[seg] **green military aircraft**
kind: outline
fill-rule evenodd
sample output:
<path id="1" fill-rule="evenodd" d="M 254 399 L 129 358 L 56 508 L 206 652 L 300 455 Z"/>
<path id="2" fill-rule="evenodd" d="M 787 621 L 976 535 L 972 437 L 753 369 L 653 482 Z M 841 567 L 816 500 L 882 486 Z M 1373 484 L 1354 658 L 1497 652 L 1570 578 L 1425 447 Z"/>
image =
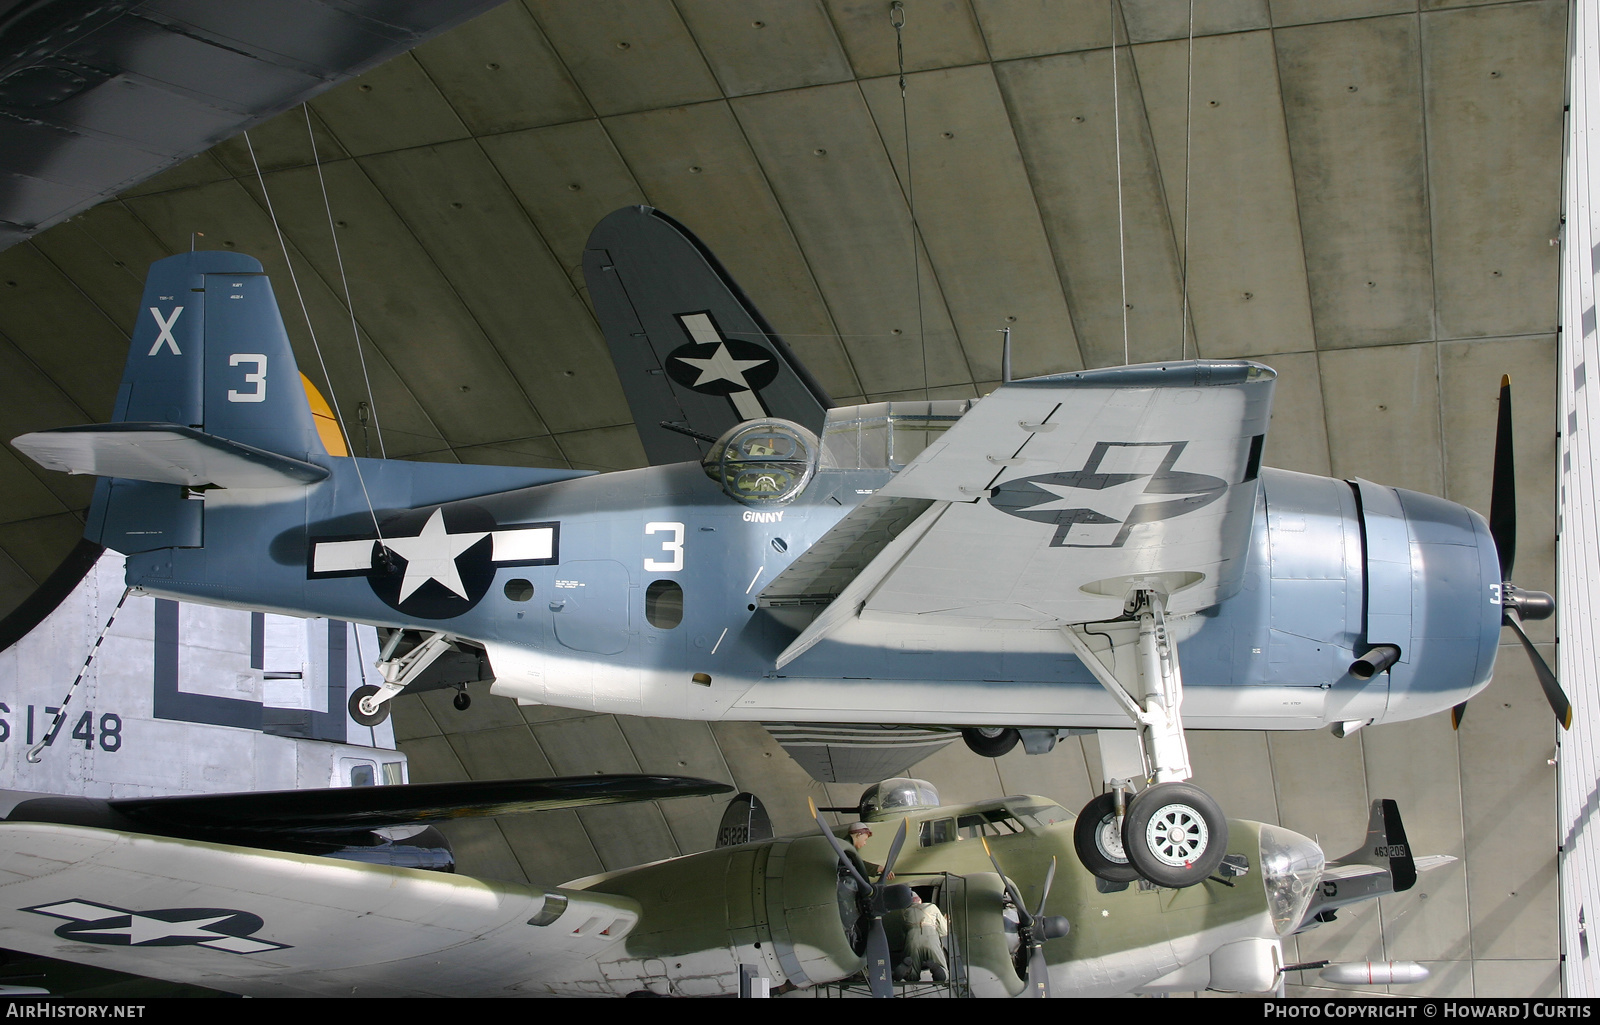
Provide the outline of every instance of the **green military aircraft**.
<path id="1" fill-rule="evenodd" d="M 1230 821 L 1226 855 L 1215 875 L 1182 889 L 1100 879 L 1073 857 L 1077 821 L 1046 797 L 1017 796 L 947 807 L 924 781 L 896 778 L 869 788 L 852 814 L 877 830 L 858 852 L 848 852 L 834 832 L 775 839 L 754 798 L 736 799 L 712 850 L 546 888 L 401 867 L 402 858 L 362 859 L 360 846 L 404 845 L 404 830 L 466 816 L 727 792 L 725 785 L 678 777 L 589 777 L 565 779 L 382 786 L 319 791 L 101 800 L 4 793 L 0 813 L 0 947 L 250 995 L 478 996 L 728 994 L 757 979 L 782 992 L 822 987 L 865 995 L 1107 995 L 1169 989 L 1259 992 L 1275 989 L 1284 967 L 1281 940 L 1347 903 L 1407 888 L 1417 873 L 1393 802 L 1377 801 L 1363 848 L 1330 864 L 1314 841 L 1277 825 Z M 911 931 L 944 922 L 919 963 L 907 964 Z M 943 981 L 921 982 L 922 967 Z"/>

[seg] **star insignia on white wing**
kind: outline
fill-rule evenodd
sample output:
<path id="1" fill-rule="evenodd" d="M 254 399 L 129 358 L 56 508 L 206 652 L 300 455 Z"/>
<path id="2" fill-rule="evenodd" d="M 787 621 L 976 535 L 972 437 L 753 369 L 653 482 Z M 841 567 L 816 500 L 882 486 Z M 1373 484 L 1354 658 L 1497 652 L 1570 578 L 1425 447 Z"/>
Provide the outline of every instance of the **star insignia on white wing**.
<path id="1" fill-rule="evenodd" d="M 749 391 L 751 387 L 745 377 L 745 371 L 764 365 L 771 361 L 765 358 L 746 360 L 736 359 L 729 352 L 725 342 L 719 342 L 714 354 L 710 358 L 674 357 L 681 362 L 691 365 L 701 372 L 693 387 L 699 387 L 708 383 L 723 380 L 734 383 Z"/>
<path id="2" fill-rule="evenodd" d="M 441 509 L 436 509 L 427 521 L 420 534 L 409 538 L 383 538 L 383 546 L 407 561 L 398 600 L 403 602 L 427 581 L 434 580 L 463 599 L 468 597 L 456 564 L 456 558 L 488 535 L 487 531 L 452 534 L 445 527 Z"/>
<path id="3" fill-rule="evenodd" d="M 119 935 L 127 937 L 130 946 L 168 939 L 195 940 L 211 940 L 223 938 L 223 934 L 213 931 L 210 927 L 234 917 L 232 913 L 219 916 L 178 922 L 170 922 L 129 912 L 130 925 L 92 930 L 95 935 Z"/>
<path id="4" fill-rule="evenodd" d="M 1036 480 L 1030 482 L 1038 489 L 1057 495 L 1056 499 L 1027 507 L 1027 512 L 1049 512 L 1085 508 L 1119 522 L 1125 521 L 1142 496 L 1150 474 L 1141 474 L 1137 479 L 1101 489 L 1080 488 Z"/>

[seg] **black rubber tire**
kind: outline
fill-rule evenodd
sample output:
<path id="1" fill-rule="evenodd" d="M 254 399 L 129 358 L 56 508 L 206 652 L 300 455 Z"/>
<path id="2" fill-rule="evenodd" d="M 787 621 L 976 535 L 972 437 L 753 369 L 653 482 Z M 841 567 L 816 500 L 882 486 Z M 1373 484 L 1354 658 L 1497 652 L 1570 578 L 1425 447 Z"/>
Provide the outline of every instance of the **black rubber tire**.
<path id="1" fill-rule="evenodd" d="M 373 727 L 383 722 L 390 715 L 390 704 L 386 702 L 380 706 L 378 713 L 374 716 L 367 716 L 362 713 L 359 707 L 360 701 L 365 697 L 379 692 L 379 688 L 372 685 L 364 685 L 357 688 L 351 693 L 348 703 L 350 717 L 362 726 Z"/>
<path id="2" fill-rule="evenodd" d="M 1096 877 L 1111 883 L 1129 883 L 1139 878 L 1138 872 L 1124 857 L 1121 861 L 1104 849 L 1102 829 L 1115 826 L 1115 794 L 1106 792 L 1090 801 L 1079 814 L 1074 826 L 1074 846 L 1080 862 Z"/>
<path id="3" fill-rule="evenodd" d="M 1123 844 L 1131 865 L 1140 876 L 1161 887 L 1182 888 L 1201 882 L 1216 871 L 1227 851 L 1228 823 L 1217 802 L 1198 786 L 1182 782 L 1158 783 L 1134 797 L 1128 807 L 1123 830 Z"/>
<path id="4" fill-rule="evenodd" d="M 456 694 L 452 700 L 453 705 L 456 710 L 464 712 L 469 708 L 472 702 L 472 698 L 465 690 L 461 690 Z"/>
<path id="5" fill-rule="evenodd" d="M 990 758 L 998 758 L 1010 752 L 1020 741 L 1020 733 L 1015 729 L 1000 729 L 997 734 L 989 735 L 989 728 L 963 728 L 961 732 L 964 740 L 969 749 L 979 755 Z"/>

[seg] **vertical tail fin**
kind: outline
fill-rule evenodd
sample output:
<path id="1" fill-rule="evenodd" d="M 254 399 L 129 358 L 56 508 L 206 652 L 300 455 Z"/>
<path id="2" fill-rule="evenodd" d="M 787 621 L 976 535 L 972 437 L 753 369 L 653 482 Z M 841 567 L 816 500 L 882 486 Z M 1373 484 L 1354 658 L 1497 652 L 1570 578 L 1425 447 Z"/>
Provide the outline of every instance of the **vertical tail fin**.
<path id="1" fill-rule="evenodd" d="M 1363 847 L 1336 860 L 1333 864 L 1344 865 L 1365 864 L 1385 869 L 1392 879 L 1394 892 L 1403 892 L 1411 888 L 1417 880 L 1417 868 L 1407 838 L 1396 800 L 1388 799 L 1376 799 L 1372 804 L 1367 835 Z"/>
<path id="2" fill-rule="evenodd" d="M 314 481 L 328 474 L 314 459 L 329 455 L 308 397 L 315 390 L 300 376 L 270 283 L 257 260 L 239 253 L 205 251 L 182 254 L 159 261 L 150 267 L 111 424 L 69 428 L 22 436 L 13 445 L 49 468 L 100 475 L 86 526 L 86 538 L 126 554 L 165 548 L 202 546 L 202 503 L 191 489 L 203 485 L 261 488 Z"/>
<path id="3" fill-rule="evenodd" d="M 632 206 L 613 212 L 599 223 L 589 237 L 584 256 L 585 279 L 646 452 L 653 465 L 699 459 L 703 453 L 689 434 L 716 437 L 742 421 L 771 416 L 795 421 L 820 435 L 831 400 L 709 251 L 688 229 L 650 206 Z M 660 425 L 670 423 L 690 434 Z"/>

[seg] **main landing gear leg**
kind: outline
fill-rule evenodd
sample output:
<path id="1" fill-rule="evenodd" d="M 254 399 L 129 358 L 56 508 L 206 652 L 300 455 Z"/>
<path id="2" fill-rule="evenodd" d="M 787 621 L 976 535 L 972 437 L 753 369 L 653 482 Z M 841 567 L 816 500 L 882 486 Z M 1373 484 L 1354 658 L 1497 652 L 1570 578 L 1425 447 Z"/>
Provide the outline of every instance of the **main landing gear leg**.
<path id="1" fill-rule="evenodd" d="M 380 670 L 385 682 L 381 687 L 366 685 L 358 688 L 351 694 L 348 705 L 351 717 L 362 726 L 376 726 L 389 716 L 389 700 L 397 695 L 449 648 L 450 641 L 447 635 L 441 632 L 432 633 L 421 643 L 399 658 L 393 657 L 403 632 L 397 629 L 391 636 L 374 666 Z"/>
<path id="2" fill-rule="evenodd" d="M 1185 887 L 1202 881 L 1216 870 L 1227 849 L 1227 822 L 1215 800 L 1188 781 L 1192 774 L 1181 715 L 1182 683 L 1176 645 L 1166 626 L 1164 595 L 1154 590 L 1139 590 L 1136 600 L 1138 631 L 1135 645 L 1136 687 L 1125 686 L 1090 647 L 1086 636 L 1077 626 L 1064 629 L 1074 649 L 1099 682 L 1115 697 L 1137 726 L 1146 776 L 1153 784 L 1126 803 L 1125 813 L 1117 799 L 1098 798 L 1083 810 L 1089 821 L 1078 830 L 1086 835 L 1077 845 L 1082 859 L 1095 874 L 1111 881 L 1126 881 L 1126 872 L 1111 855 L 1110 829 L 1118 832 L 1127 868 L 1159 886 Z M 1134 700 L 1132 693 L 1142 694 L 1143 702 Z"/>

